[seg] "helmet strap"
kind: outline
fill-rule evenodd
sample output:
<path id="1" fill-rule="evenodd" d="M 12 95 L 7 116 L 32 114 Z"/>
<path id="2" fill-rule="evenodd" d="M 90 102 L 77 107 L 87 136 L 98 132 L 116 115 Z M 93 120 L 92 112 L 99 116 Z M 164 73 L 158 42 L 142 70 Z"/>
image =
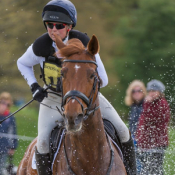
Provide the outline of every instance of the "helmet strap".
<path id="1" fill-rule="evenodd" d="M 63 42 L 68 36 L 69 32 L 71 29 L 69 29 L 71 28 L 67 29 L 67 32 L 65 38 L 62 39 Z"/>

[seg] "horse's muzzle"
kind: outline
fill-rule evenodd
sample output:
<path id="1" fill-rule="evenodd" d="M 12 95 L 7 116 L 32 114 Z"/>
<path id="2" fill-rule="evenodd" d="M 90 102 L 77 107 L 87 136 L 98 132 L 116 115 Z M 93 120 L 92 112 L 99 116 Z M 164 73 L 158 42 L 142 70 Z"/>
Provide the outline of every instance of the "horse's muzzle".
<path id="1" fill-rule="evenodd" d="M 64 119 L 67 131 L 72 132 L 76 132 L 80 131 L 82 127 L 83 117 L 85 115 L 81 114 L 78 114 L 76 117 L 65 115 Z"/>

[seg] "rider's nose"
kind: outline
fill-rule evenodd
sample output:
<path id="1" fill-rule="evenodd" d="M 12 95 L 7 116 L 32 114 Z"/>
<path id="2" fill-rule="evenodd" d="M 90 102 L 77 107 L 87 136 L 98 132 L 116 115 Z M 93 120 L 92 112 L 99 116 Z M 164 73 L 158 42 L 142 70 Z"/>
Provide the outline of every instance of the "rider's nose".
<path id="1" fill-rule="evenodd" d="M 54 25 L 52 30 L 55 31 L 57 31 L 56 26 Z"/>
<path id="2" fill-rule="evenodd" d="M 83 118 L 83 114 L 79 114 L 75 119 L 74 121 L 75 125 L 78 125 L 82 122 Z"/>

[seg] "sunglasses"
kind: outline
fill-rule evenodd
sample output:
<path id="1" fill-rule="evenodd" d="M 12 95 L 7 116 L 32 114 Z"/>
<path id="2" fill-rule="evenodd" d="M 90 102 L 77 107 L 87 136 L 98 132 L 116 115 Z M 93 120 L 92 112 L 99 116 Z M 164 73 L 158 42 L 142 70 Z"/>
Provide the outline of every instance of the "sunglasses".
<path id="1" fill-rule="evenodd" d="M 139 90 L 132 90 L 133 95 L 135 93 L 139 93 L 143 92 L 141 89 Z"/>
<path id="2" fill-rule="evenodd" d="M 57 30 L 65 28 L 66 24 L 59 24 L 46 22 L 46 25 L 51 29 L 55 28 L 53 27 L 55 26 Z"/>

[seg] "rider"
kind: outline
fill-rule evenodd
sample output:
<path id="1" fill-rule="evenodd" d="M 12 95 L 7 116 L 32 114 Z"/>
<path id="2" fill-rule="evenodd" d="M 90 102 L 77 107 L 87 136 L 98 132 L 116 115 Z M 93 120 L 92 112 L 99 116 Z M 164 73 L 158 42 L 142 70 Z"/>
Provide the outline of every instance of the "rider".
<path id="1" fill-rule="evenodd" d="M 48 31 L 37 39 L 17 61 L 18 68 L 26 80 L 31 89 L 34 99 L 40 103 L 38 126 L 38 131 L 37 148 L 35 151 L 37 170 L 39 175 L 51 175 L 51 162 L 49 156 L 49 142 L 50 134 L 53 128 L 60 122 L 62 122 L 62 117 L 59 113 L 56 107 L 61 108 L 61 104 L 62 100 L 60 93 L 61 91 L 59 82 L 59 78 L 58 76 L 55 83 L 55 77 L 52 77 L 52 72 L 49 73 L 48 66 L 54 66 L 59 64 L 59 59 L 54 57 L 53 55 L 58 49 L 56 46 L 54 34 L 56 34 L 61 37 L 62 41 L 65 43 L 72 38 L 77 38 L 81 40 L 85 47 L 88 45 L 89 37 L 85 34 L 73 29 L 76 25 L 77 21 L 77 14 L 75 6 L 68 0 L 52 0 L 47 3 L 43 10 L 42 17 L 44 25 Z M 117 131 L 122 147 L 124 159 L 125 166 L 128 173 L 134 175 L 136 167 L 135 166 L 135 155 L 133 143 L 128 129 L 121 119 L 118 114 L 115 110 L 103 95 L 99 93 L 100 106 L 103 118 L 107 119 L 113 124 Z M 108 78 L 103 64 L 98 53 L 95 55 L 98 66 L 97 70 L 102 81 L 102 88 L 108 84 Z M 39 63 L 42 71 L 42 76 L 45 84 L 43 88 L 38 84 L 34 74 L 33 66 Z M 43 89 L 48 88 L 49 83 L 51 85 L 47 91 Z M 53 65 L 49 64 L 52 63 Z"/>

